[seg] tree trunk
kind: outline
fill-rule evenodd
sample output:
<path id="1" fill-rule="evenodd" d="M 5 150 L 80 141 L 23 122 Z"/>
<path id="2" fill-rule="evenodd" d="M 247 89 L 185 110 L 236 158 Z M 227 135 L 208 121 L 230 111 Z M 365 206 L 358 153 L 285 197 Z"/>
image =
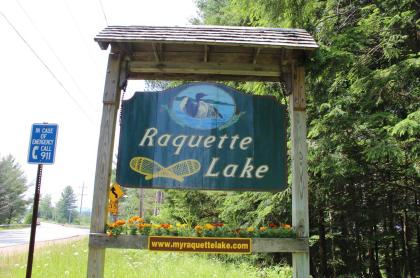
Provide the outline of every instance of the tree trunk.
<path id="1" fill-rule="evenodd" d="M 420 264 L 420 222 L 419 209 L 419 205 L 420 201 L 418 197 L 418 195 L 416 192 L 415 197 L 415 211 L 416 217 L 415 215 L 416 223 L 417 243 L 417 261 L 416 265 L 419 266 Z M 420 269 L 420 267 L 417 268 Z"/>
<path id="2" fill-rule="evenodd" d="M 323 209 L 320 204 L 318 211 L 318 216 L 319 222 L 318 220 L 319 238 L 319 247 L 320 267 L 320 271 L 321 277 L 325 277 L 326 278 L 330 277 L 330 273 L 328 271 L 327 259 L 326 248 L 325 232 L 324 219 L 324 214 Z"/>
<path id="3" fill-rule="evenodd" d="M 389 210 L 389 215 L 390 219 L 388 228 L 391 235 L 392 235 L 391 244 L 391 257 L 392 267 L 391 269 L 392 273 L 391 277 L 399 277 L 400 273 L 400 264 L 396 254 L 397 254 L 397 247 L 396 245 L 397 243 L 395 239 L 397 232 L 395 229 L 396 225 L 395 226 L 394 209 L 393 211 L 394 205 L 394 196 L 392 192 L 389 196 L 388 200 Z"/>
<path id="4" fill-rule="evenodd" d="M 376 253 L 376 243 L 375 234 L 376 226 L 372 226 L 369 230 L 369 245 L 368 249 L 369 267 L 369 271 L 370 277 L 377 278 L 383 277 L 380 274 L 378 262 L 375 255 Z"/>
<path id="5" fill-rule="evenodd" d="M 9 213 L 7 221 L 8 225 L 12 224 L 11 223 L 11 221 L 13 217 L 13 208 L 11 207 L 10 206 Z"/>
<path id="6" fill-rule="evenodd" d="M 389 240 L 385 240 L 384 243 L 384 251 L 385 269 L 387 277 L 393 277 L 392 270 L 392 265 L 389 252 L 391 248 L 390 249 L 390 244 Z M 383 223 L 383 224 L 385 235 L 389 235 L 392 233 L 391 232 L 388 225 L 387 220 L 388 217 L 385 217 Z M 388 215 L 390 215 L 389 209 L 388 211 Z M 385 205 L 386 207 L 388 206 L 386 205 Z M 388 198 L 389 200 L 389 195 Z"/>
<path id="7" fill-rule="evenodd" d="M 408 268 L 407 263 L 407 252 L 405 240 L 405 234 L 404 229 L 405 225 L 404 218 L 402 215 L 400 218 L 401 233 L 400 231 L 401 245 L 401 255 L 402 261 L 401 265 L 403 270 L 404 270 L 404 273 L 406 273 Z"/>
<path id="8" fill-rule="evenodd" d="M 407 211 L 405 208 L 403 216 L 404 225 L 403 228 L 404 234 L 404 238 L 405 248 L 407 252 L 407 259 L 408 269 L 411 277 L 414 278 L 416 277 L 416 272 L 414 264 L 414 258 L 410 244 L 411 238 L 411 230 L 409 220 L 407 215 Z"/>
<path id="9" fill-rule="evenodd" d="M 140 188 L 139 191 L 139 216 L 143 218 L 144 218 L 144 188 Z"/>
<path id="10" fill-rule="evenodd" d="M 156 192 L 155 198 L 155 202 L 154 215 L 159 215 L 160 211 L 160 206 L 163 202 L 163 192 L 159 190 L 159 191 Z"/>
<path id="11" fill-rule="evenodd" d="M 332 214 L 330 210 L 329 212 L 329 218 L 330 224 L 329 222 L 331 237 L 331 254 L 333 263 L 332 266 L 332 277 L 335 278 L 337 277 L 336 269 L 335 264 L 335 246 L 333 230 L 333 223 Z"/>

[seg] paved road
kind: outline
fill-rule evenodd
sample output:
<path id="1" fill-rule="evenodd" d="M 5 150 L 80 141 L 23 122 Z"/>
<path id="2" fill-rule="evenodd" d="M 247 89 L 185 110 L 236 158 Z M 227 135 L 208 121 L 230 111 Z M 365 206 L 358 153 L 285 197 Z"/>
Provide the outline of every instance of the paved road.
<path id="1" fill-rule="evenodd" d="M 36 231 L 36 242 L 61 239 L 81 235 L 89 235 L 89 229 L 83 229 L 71 227 L 68 227 L 56 224 L 46 223 L 41 223 L 41 225 L 38 225 Z M 4 247 L 29 243 L 30 237 L 30 228 L 25 228 L 23 229 L 18 229 L 6 230 L 0 231 L 0 248 Z"/>

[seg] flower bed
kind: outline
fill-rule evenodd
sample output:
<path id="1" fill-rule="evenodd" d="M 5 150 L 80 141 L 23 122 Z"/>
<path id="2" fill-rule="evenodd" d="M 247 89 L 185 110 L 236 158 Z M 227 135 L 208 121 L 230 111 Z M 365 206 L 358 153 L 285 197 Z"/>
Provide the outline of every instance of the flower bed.
<path id="1" fill-rule="evenodd" d="M 280 225 L 271 223 L 267 226 L 237 228 L 231 227 L 222 223 L 208 223 L 191 227 L 186 224 L 182 224 L 178 223 L 173 225 L 168 223 L 158 224 L 146 223 L 140 216 L 134 216 L 126 221 L 124 220 L 118 220 L 113 223 L 107 224 L 106 229 L 106 233 L 110 236 L 115 236 L 121 234 L 127 234 L 132 235 L 139 234 L 149 236 L 172 236 L 195 237 L 233 237 L 256 238 L 292 238 L 296 237 L 295 233 L 291 226 L 287 224 L 280 224 Z"/>

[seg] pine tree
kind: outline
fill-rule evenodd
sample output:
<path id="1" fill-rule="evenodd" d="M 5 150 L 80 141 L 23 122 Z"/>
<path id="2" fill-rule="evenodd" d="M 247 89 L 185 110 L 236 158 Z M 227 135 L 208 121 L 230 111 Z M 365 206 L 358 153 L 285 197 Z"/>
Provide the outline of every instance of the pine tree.
<path id="1" fill-rule="evenodd" d="M 47 219 L 52 219 L 53 214 L 53 210 L 51 196 L 50 194 L 46 194 L 45 196 L 40 199 L 39 208 L 39 213 L 40 217 Z"/>
<path id="2" fill-rule="evenodd" d="M 416 277 L 420 263 L 419 167 L 420 131 L 420 45 L 418 31 L 420 4 L 414 0 L 355 1 L 319 0 L 302 1 L 298 0 L 197 0 L 201 15 L 193 22 L 201 24 L 212 24 L 303 28 L 309 31 L 320 45 L 320 49 L 307 59 L 307 71 L 306 88 L 308 111 L 308 123 L 311 248 L 311 274 L 316 277 L 356 276 L 361 277 L 380 277 L 384 271 L 388 277 Z M 267 220 L 277 216 L 282 204 L 287 211 L 287 202 L 266 206 L 274 198 L 261 193 L 240 193 L 226 196 L 222 216 L 247 222 L 262 216 Z M 271 94 L 275 86 L 258 83 L 237 83 L 232 85 L 252 93 Z"/>
<path id="3" fill-rule="evenodd" d="M 16 163 L 13 157 L 10 155 L 6 157 L 3 157 L 0 161 L 0 225 L 5 223 L 9 224 L 13 221 L 17 221 L 23 219 L 27 203 L 27 202 L 24 198 L 24 194 L 28 188 L 26 182 L 26 178 L 18 163 Z"/>
<path id="4" fill-rule="evenodd" d="M 72 187 L 70 186 L 66 186 L 61 194 L 61 199 L 57 202 L 56 206 L 57 212 L 57 218 L 58 222 L 64 223 L 67 222 L 72 223 L 75 218 L 77 214 L 76 207 L 77 207 L 76 203 L 77 199 Z"/>

